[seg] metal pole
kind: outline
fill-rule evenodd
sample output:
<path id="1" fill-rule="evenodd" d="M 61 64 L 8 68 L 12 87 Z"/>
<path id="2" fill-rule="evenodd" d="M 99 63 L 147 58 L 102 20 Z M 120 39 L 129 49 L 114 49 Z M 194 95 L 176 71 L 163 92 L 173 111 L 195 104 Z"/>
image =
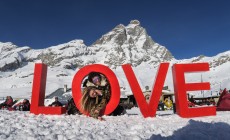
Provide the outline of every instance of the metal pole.
<path id="1" fill-rule="evenodd" d="M 201 90 L 201 94 L 203 94 L 203 99 L 204 97 L 204 92 L 205 91 Z M 201 73 L 201 83 L 203 83 L 203 78 Z"/>
<path id="2" fill-rule="evenodd" d="M 220 92 L 221 90 L 221 81 L 220 83 Z"/>

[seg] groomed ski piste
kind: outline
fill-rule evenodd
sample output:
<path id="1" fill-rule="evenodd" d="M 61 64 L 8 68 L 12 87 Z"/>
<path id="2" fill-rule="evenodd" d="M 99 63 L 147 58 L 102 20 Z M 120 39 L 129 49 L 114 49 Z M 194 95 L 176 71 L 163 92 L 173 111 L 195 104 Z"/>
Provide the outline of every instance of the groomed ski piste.
<path id="1" fill-rule="evenodd" d="M 217 116 L 199 117 L 186 119 L 180 117 L 172 112 L 171 110 L 167 111 L 157 111 L 157 115 L 153 118 L 143 118 L 138 108 L 135 107 L 130 110 L 127 110 L 127 114 L 120 116 L 103 116 L 106 121 L 100 121 L 93 118 L 82 115 L 35 115 L 27 112 L 0 110 L 0 139 L 15 140 L 46 140 L 50 139 L 65 140 L 71 139 L 76 140 L 89 140 L 93 139 L 104 140 L 112 139 L 139 140 L 143 139 L 160 140 L 172 139 L 177 140 L 229 140 L 230 134 L 230 112 L 217 112 Z"/>

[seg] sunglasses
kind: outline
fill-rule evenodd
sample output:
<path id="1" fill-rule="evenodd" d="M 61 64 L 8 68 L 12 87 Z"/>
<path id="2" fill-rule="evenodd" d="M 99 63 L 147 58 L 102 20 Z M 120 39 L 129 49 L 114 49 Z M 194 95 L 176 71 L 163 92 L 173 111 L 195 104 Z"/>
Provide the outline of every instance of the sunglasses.
<path id="1" fill-rule="evenodd" d="M 97 76 L 92 79 L 93 83 L 97 83 L 96 82 L 100 81 L 100 78 Z"/>

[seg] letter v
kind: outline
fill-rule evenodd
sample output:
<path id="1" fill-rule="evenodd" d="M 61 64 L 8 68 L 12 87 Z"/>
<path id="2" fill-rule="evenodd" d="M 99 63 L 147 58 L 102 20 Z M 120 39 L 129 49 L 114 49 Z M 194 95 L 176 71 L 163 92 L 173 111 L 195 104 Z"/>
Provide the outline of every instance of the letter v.
<path id="1" fill-rule="evenodd" d="M 127 64 L 126 65 L 122 65 L 122 67 L 128 81 L 132 91 L 137 102 L 141 112 L 144 117 L 155 117 L 156 112 L 159 101 L 163 87 L 168 69 L 169 65 L 169 63 L 161 63 L 157 73 L 157 77 L 156 77 L 152 91 L 149 104 L 147 103 L 140 87 L 133 71 L 131 67 L 131 65 Z"/>

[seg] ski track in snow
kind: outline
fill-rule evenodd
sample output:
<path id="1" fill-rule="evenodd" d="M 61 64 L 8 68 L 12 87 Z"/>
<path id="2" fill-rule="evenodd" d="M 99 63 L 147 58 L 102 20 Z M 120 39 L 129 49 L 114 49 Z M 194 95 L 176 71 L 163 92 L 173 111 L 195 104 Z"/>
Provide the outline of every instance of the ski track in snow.
<path id="1" fill-rule="evenodd" d="M 1 110 L 0 113 L 0 139 L 15 140 L 13 139 L 24 140 L 26 139 L 31 140 L 46 140 L 51 139 L 64 140 L 71 139 L 75 140 L 78 139 L 85 140 L 96 139 L 100 140 L 104 139 L 141 140 L 139 139 L 164 140 L 168 139 L 183 140 L 207 140 L 205 139 L 214 140 L 229 140 L 230 134 L 230 112 L 217 112 L 217 116 L 201 117 L 189 119 L 180 118 L 179 116 L 168 111 L 158 112 L 156 118 L 143 118 L 140 114 L 138 108 L 128 112 L 128 114 L 121 116 L 103 116 L 107 121 L 101 121 L 82 115 L 35 115 L 28 112 L 11 111 Z"/>

